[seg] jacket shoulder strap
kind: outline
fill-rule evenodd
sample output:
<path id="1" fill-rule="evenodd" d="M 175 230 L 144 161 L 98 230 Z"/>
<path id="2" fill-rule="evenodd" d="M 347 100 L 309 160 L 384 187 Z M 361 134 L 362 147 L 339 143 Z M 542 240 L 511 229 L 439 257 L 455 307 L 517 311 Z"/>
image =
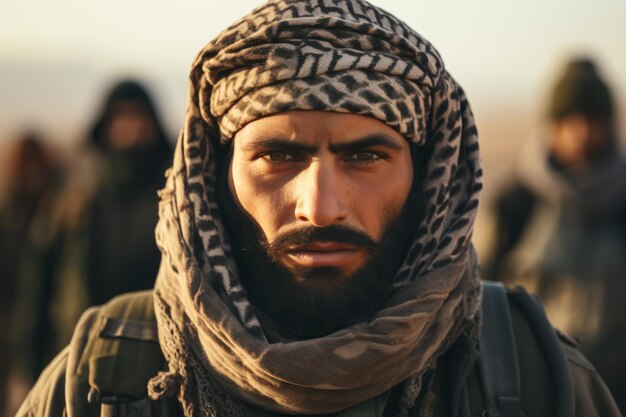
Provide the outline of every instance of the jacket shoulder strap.
<path id="1" fill-rule="evenodd" d="M 479 367 L 485 399 L 486 407 L 485 417 L 522 417 L 521 402 L 520 373 L 512 319 L 506 290 L 502 283 L 483 281 L 483 290 L 482 313 L 483 321 L 480 339 L 480 350 Z"/>

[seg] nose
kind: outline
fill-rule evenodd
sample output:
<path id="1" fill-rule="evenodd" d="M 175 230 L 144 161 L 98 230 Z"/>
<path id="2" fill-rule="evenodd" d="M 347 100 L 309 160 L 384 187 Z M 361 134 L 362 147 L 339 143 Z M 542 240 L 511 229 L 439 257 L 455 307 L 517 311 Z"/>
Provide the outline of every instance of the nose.
<path id="1" fill-rule="evenodd" d="M 295 215 L 298 220 L 319 227 L 327 226 L 333 224 L 342 222 L 347 219 L 348 213 L 346 201 L 347 195 L 337 172 L 330 164 L 325 164 L 321 162 L 312 162 L 299 176 L 299 180 L 296 185 L 297 201 L 295 211 Z"/>

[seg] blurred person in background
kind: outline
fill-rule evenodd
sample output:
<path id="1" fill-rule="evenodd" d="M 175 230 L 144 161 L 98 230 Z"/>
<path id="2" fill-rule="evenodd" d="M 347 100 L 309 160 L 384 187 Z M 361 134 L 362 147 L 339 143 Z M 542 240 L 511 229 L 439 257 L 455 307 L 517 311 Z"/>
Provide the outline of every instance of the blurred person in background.
<path id="1" fill-rule="evenodd" d="M 498 235 L 495 244 L 495 253 L 490 264 L 485 265 L 485 278 L 505 280 L 509 284 L 521 284 L 540 295 L 555 326 L 582 340 L 582 348 L 606 380 L 622 410 L 626 410 L 626 304 L 623 299 L 626 292 L 626 163 L 618 147 L 614 105 L 610 89 L 599 74 L 593 61 L 585 58 L 573 60 L 567 64 L 549 99 L 545 132 L 540 141 L 530 142 L 523 152 L 516 181 L 496 199 L 495 208 Z"/>
<path id="2" fill-rule="evenodd" d="M 20 354 L 14 371 L 19 385 L 31 385 L 48 361 L 70 340 L 71 330 L 82 311 L 89 305 L 100 304 L 121 293 L 151 288 L 159 266 L 160 254 L 154 241 L 154 229 L 158 220 L 157 191 L 164 183 L 164 171 L 171 158 L 171 149 L 153 103 L 146 89 L 135 81 L 122 81 L 111 89 L 89 135 L 87 146 L 76 165 L 68 175 L 68 180 L 49 212 L 42 213 L 31 233 L 29 251 L 22 256 L 20 271 L 20 286 L 15 312 L 15 342 Z"/>
<path id="3" fill-rule="evenodd" d="M 18 259 L 23 246 L 26 233 L 36 212 L 49 201 L 60 180 L 58 164 L 40 136 L 31 130 L 20 135 L 8 151 L 8 157 L 2 171 L 4 185 L 3 194 L 0 198 L 0 255 L 0 330 L 0 390 L 0 411 L 5 409 L 5 388 L 12 355 L 10 344 L 11 315 L 17 280 Z"/>

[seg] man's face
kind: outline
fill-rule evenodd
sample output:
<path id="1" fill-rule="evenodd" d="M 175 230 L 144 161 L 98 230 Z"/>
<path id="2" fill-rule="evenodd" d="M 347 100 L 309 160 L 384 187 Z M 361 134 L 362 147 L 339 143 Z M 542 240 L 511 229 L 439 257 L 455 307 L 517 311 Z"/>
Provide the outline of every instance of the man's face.
<path id="1" fill-rule="evenodd" d="M 242 275 L 242 281 L 247 282 L 252 300 L 274 319 L 280 321 L 280 316 L 300 314 L 299 306 L 281 308 L 296 299 L 311 310 L 301 318 L 308 321 L 324 316 L 351 315 L 363 313 L 361 307 L 345 307 L 351 303 L 366 304 L 372 296 L 382 300 L 395 272 L 387 267 L 398 268 L 398 256 L 404 255 L 411 230 L 410 220 L 417 217 L 414 206 L 407 208 L 407 201 L 413 180 L 413 165 L 408 142 L 394 130 L 378 120 L 360 115 L 314 111 L 290 111 L 250 122 L 235 135 L 229 175 L 230 190 L 238 205 L 259 230 L 259 236 L 249 245 L 253 233 L 243 232 L 241 256 L 244 263 L 254 262 L 244 275 L 255 275 L 254 283 Z M 263 254 L 264 261 L 250 261 L 257 251 L 253 246 L 260 240 L 257 247 Z"/>
<path id="2" fill-rule="evenodd" d="M 114 149 L 120 151 L 125 151 L 144 146 L 152 142 L 158 136 L 156 124 L 153 118 L 146 107 L 143 103 L 131 100 L 125 100 L 114 103 L 110 115 L 105 127 L 105 134 L 108 145 Z"/>
<path id="3" fill-rule="evenodd" d="M 550 138 L 550 153 L 562 164 L 571 169 L 583 168 L 597 156 L 605 152 L 609 144 L 610 132 L 611 134 L 609 121 L 580 114 L 571 114 L 551 123 Z"/>

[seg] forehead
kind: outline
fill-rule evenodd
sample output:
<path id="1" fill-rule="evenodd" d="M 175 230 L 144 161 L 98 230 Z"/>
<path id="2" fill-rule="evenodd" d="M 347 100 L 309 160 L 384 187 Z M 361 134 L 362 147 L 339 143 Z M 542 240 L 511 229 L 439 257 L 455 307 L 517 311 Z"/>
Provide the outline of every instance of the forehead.
<path id="1" fill-rule="evenodd" d="M 385 123 L 373 118 L 356 114 L 306 110 L 294 110 L 280 113 L 258 119 L 249 123 L 234 135 L 235 145 L 239 147 L 253 141 L 272 139 L 285 139 L 296 142 L 303 142 L 311 144 L 319 144 L 323 142 L 336 143 L 348 142 L 372 135 L 383 135 L 400 146 L 409 148 L 407 140 L 396 131 Z"/>
<path id="2" fill-rule="evenodd" d="M 110 104 L 108 111 L 109 115 L 128 115 L 149 116 L 150 113 L 147 104 L 143 101 L 139 99 L 123 99 L 114 102 Z"/>

